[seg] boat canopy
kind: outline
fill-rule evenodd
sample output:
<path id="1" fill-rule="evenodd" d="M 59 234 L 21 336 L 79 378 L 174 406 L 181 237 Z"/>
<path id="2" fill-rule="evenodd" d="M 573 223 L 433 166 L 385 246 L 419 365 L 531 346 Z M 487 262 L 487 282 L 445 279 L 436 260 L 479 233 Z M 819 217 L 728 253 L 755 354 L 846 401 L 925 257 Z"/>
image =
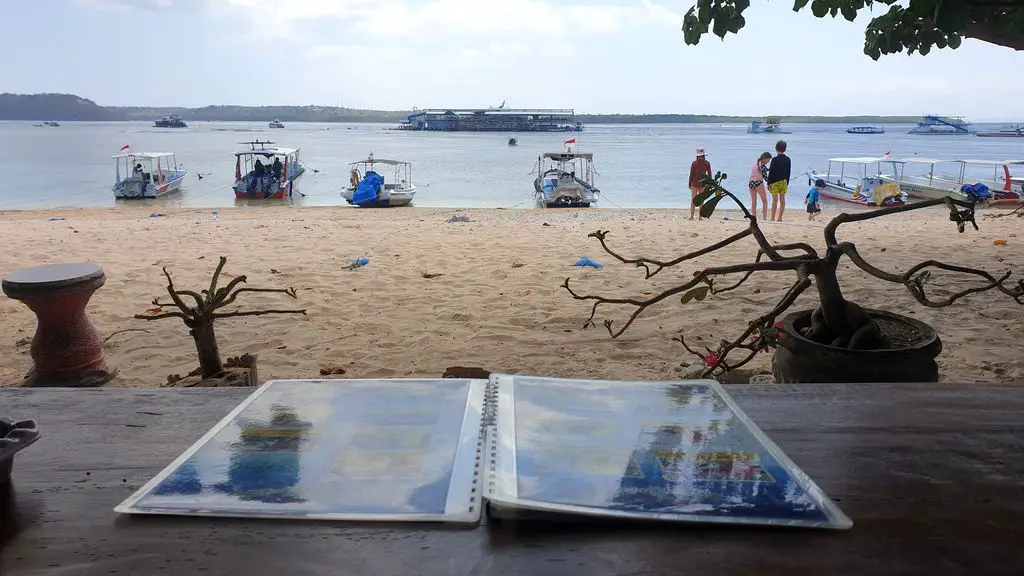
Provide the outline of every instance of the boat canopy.
<path id="1" fill-rule="evenodd" d="M 890 160 L 891 162 L 900 163 L 923 164 L 927 164 L 931 165 L 936 164 L 958 162 L 957 160 L 939 159 L 920 157 L 911 157 L 909 158 L 894 160 Z"/>
<path id="2" fill-rule="evenodd" d="M 399 161 L 395 160 L 371 158 L 366 159 L 353 162 L 349 166 L 355 166 L 363 164 L 377 164 L 397 166 L 402 166 L 411 165 L 411 162 Z"/>
<path id="3" fill-rule="evenodd" d="M 112 159 L 131 158 L 142 160 L 154 160 L 160 158 L 173 157 L 175 153 L 163 152 L 125 152 L 123 153 L 119 153 L 113 156 Z"/>
<path id="4" fill-rule="evenodd" d="M 1014 165 L 1024 165 L 1024 160 L 956 160 L 956 162 L 961 162 L 967 164 L 995 166 Z"/>
<path id="5" fill-rule="evenodd" d="M 557 152 L 553 153 L 544 153 L 542 157 L 558 161 L 569 161 L 578 158 L 589 160 L 593 160 L 593 153 L 587 152 Z"/>
<path id="6" fill-rule="evenodd" d="M 296 153 L 299 149 L 274 147 L 275 148 L 268 148 L 253 150 L 237 151 L 233 154 L 237 157 L 240 156 L 252 155 L 268 157 L 275 156 L 288 156 Z"/>
<path id="7" fill-rule="evenodd" d="M 855 164 L 873 164 L 890 161 L 888 157 L 855 157 L 833 158 L 829 159 L 829 162 L 833 162 Z"/>

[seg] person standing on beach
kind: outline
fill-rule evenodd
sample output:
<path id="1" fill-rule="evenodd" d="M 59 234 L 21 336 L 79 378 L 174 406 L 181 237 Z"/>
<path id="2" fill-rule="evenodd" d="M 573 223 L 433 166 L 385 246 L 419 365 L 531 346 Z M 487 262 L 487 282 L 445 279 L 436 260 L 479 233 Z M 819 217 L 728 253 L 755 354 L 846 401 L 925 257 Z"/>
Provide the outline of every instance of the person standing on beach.
<path id="1" fill-rule="evenodd" d="M 761 201 L 762 207 L 763 220 L 767 220 L 767 215 L 768 205 L 766 197 L 765 182 L 768 176 L 768 164 L 771 159 L 771 154 L 768 152 L 763 152 L 752 167 L 749 179 L 748 186 L 751 197 L 751 213 L 756 216 L 759 197 Z"/>
<path id="2" fill-rule="evenodd" d="M 695 202 L 696 198 L 705 188 L 699 182 L 706 176 L 711 176 L 711 168 L 710 164 L 705 157 L 705 150 L 702 148 L 696 148 L 696 158 L 691 164 L 688 183 L 691 194 L 691 209 L 690 220 L 694 219 L 695 210 L 697 206 Z"/>
<path id="3" fill-rule="evenodd" d="M 768 190 L 772 196 L 771 212 L 773 221 L 782 221 L 785 208 L 786 195 L 791 174 L 791 159 L 786 155 L 787 143 L 781 139 L 775 145 L 776 155 L 771 161 L 769 172 L 766 182 L 768 186 Z"/>

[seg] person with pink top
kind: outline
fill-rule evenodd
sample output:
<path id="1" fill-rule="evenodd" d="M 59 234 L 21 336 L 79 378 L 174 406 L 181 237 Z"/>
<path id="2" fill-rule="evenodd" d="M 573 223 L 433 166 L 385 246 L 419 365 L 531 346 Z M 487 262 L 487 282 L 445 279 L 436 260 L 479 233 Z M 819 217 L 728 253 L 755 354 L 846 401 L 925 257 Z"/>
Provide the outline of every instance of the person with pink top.
<path id="1" fill-rule="evenodd" d="M 752 167 L 749 179 L 748 186 L 751 197 L 751 213 L 756 217 L 758 202 L 756 201 L 760 198 L 762 206 L 763 220 L 767 220 L 767 205 L 765 184 L 768 174 L 768 164 L 771 159 L 771 153 L 765 152 L 760 155 Z"/>

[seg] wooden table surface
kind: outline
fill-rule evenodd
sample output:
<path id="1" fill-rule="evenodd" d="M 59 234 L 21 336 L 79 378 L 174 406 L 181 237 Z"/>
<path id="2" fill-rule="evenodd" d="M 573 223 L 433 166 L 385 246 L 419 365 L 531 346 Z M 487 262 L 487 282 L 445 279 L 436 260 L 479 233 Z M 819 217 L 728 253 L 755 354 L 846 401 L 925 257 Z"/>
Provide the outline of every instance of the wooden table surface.
<path id="1" fill-rule="evenodd" d="M 1024 386 L 869 385 L 729 386 L 728 391 L 790 457 L 822 487 L 856 523 L 846 532 L 656 524 L 626 525 L 588 521 L 552 524 L 493 524 L 472 528 L 284 521 L 122 516 L 111 509 L 170 462 L 248 395 L 249 389 L 162 390 L 158 389 L 0 389 L 0 416 L 37 420 L 44 438 L 16 456 L 13 491 L 3 494 L 0 536 L 1 575 L 255 574 L 300 575 L 620 575 L 828 575 L 955 574 L 1024 574 Z"/>

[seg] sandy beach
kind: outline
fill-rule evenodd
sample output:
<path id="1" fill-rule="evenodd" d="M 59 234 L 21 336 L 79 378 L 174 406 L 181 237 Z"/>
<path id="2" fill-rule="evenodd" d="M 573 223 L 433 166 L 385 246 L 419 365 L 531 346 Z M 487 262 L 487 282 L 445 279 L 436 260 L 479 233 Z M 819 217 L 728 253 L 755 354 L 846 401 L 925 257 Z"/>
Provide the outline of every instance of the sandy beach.
<path id="1" fill-rule="evenodd" d="M 626 334 L 614 341 L 602 328 L 582 330 L 590 306 L 571 299 L 560 286 L 567 276 L 580 291 L 622 296 L 641 296 L 663 290 L 708 264 L 749 262 L 757 251 L 752 239 L 645 281 L 641 270 L 613 262 L 587 234 L 598 229 L 610 230 L 609 242 L 626 254 L 670 257 L 716 241 L 745 227 L 738 214 L 692 223 L 684 210 L 594 210 L 590 211 L 302 208 L 277 207 L 220 209 L 216 220 L 209 209 L 172 210 L 152 218 L 153 207 L 0 212 L 0 271 L 46 263 L 88 261 L 102 265 L 108 280 L 90 302 L 89 315 L 103 337 L 131 327 L 147 331 L 116 334 L 105 345 L 106 360 L 121 373 L 111 385 L 157 387 L 171 374 L 185 374 L 196 366 L 194 345 L 183 324 L 176 319 L 148 322 L 131 318 L 152 307 L 151 300 L 166 293 L 162 267 L 167 266 L 179 288 L 204 288 L 220 255 L 229 258 L 224 274 L 247 275 L 252 287 L 295 287 L 298 301 L 282 295 L 243 294 L 240 308 L 307 307 L 309 316 L 268 316 L 221 320 L 216 326 L 222 356 L 258 353 L 260 379 L 316 377 L 322 367 L 344 367 L 347 377 L 439 377 L 448 365 L 480 366 L 495 371 L 613 379 L 679 378 L 684 352 L 670 339 L 682 329 L 695 344 L 733 337 L 750 319 L 772 307 L 793 279 L 789 273 L 763 274 L 739 289 L 698 304 L 681 305 L 673 298 L 642 316 Z M 1024 307 L 997 293 L 978 294 L 945 309 L 922 308 L 901 286 L 889 285 L 851 268 L 841 279 L 846 296 L 863 305 L 911 315 L 935 326 L 945 344 L 939 363 L 943 382 L 1004 382 L 1024 379 Z M 1020 218 L 979 218 L 980 230 L 957 234 L 945 211 L 937 209 L 841 227 L 840 237 L 854 241 L 875 265 L 894 272 L 918 261 L 934 258 L 998 272 L 1010 269 L 1024 275 L 1024 227 Z M 0 303 L 0 384 L 16 385 L 31 366 L 28 343 L 35 329 L 35 316 L 21 303 L 4 298 Z M 808 241 L 820 248 L 825 220 L 808 224 L 802 211 L 793 210 L 787 223 L 763 225 L 772 242 Z M 963 289 L 976 280 L 937 273 L 933 288 Z M 571 267 L 582 254 L 607 265 L 600 270 Z M 749 367 L 754 372 L 768 372 L 771 358 L 765 354 Z M 600 317 L 623 322 L 628 311 L 609 309 Z M 343 268 L 359 256 L 371 263 L 352 272 Z M 793 309 L 813 307 L 815 298 L 808 292 Z M 468 216 L 472 222 L 446 222 L 455 214 Z"/>

